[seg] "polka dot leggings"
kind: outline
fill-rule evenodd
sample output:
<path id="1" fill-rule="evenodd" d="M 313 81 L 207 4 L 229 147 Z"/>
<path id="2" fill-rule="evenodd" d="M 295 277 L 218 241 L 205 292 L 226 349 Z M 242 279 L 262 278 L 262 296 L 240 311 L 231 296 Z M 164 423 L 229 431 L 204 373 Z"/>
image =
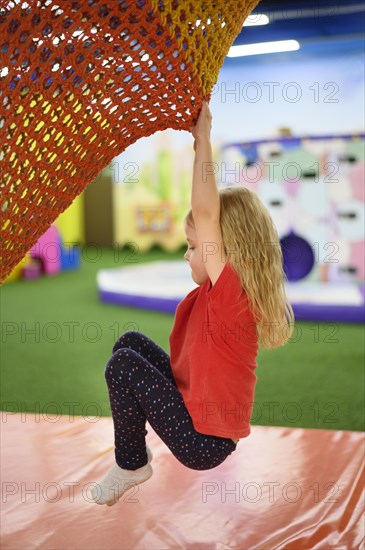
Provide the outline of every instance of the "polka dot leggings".
<path id="1" fill-rule="evenodd" d="M 188 468 L 199 470 L 211 469 L 219 465 L 235 450 L 237 445 L 231 439 L 202 434 L 196 431 L 185 405 L 181 394 L 177 388 L 170 365 L 169 355 L 148 337 L 136 331 L 129 331 L 120 337 L 113 347 L 113 354 L 106 367 L 105 373 L 114 425 L 116 463 L 123 469 L 135 470 L 147 464 L 146 442 L 144 437 L 147 435 L 146 420 L 179 461 Z"/>

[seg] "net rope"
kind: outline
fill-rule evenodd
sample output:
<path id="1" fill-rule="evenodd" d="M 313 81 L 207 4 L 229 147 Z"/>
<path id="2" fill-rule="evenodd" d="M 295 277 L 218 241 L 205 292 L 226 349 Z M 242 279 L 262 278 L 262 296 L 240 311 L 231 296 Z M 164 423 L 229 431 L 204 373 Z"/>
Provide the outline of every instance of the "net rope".
<path id="1" fill-rule="evenodd" d="M 138 139 L 166 129 L 189 130 L 196 119 L 203 100 L 209 100 L 225 56 L 257 1 L 223 0 L 213 2 L 173 0 L 101 1 L 96 0 L 58 1 L 48 0 L 0 1 L 1 63 L 0 67 L 1 99 L 0 125 L 2 134 L 1 147 L 1 174 L 2 258 L 0 279 L 1 283 L 57 217 L 112 160 Z"/>

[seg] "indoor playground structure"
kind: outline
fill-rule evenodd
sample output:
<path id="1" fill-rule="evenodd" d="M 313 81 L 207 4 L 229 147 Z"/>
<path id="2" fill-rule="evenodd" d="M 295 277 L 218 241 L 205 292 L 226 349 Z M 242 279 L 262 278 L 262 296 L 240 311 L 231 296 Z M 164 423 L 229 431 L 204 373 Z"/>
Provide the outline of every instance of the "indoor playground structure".
<path id="1" fill-rule="evenodd" d="M 37 241 L 32 247 L 25 257 L 13 270 L 7 278 L 5 282 L 10 282 L 19 278 L 26 280 L 35 279 L 39 278 L 43 274 L 50 276 L 55 275 L 62 271 L 77 269 L 80 264 L 80 248 L 76 246 L 65 246 L 58 228 L 53 224 Z"/>
<path id="2" fill-rule="evenodd" d="M 279 233 L 287 279 L 286 289 L 297 319 L 316 321 L 363 323 L 365 296 L 365 242 L 364 238 L 365 216 L 364 190 L 365 164 L 364 135 L 354 136 L 341 136 L 289 137 L 245 143 L 228 144 L 223 147 L 220 173 L 221 185 L 244 185 L 258 194 L 271 214 Z M 100 270 L 97 281 L 101 301 L 174 313 L 177 305 L 187 293 L 196 286 L 183 260 Z M 179 203 L 174 196 L 177 187 L 165 185 L 163 197 L 159 187 L 155 187 L 154 203 L 150 203 L 139 194 L 134 209 L 128 197 L 132 193 L 123 189 L 127 204 L 117 217 L 123 221 L 128 216 L 128 239 L 138 246 L 148 239 L 150 244 L 178 243 L 184 245 L 183 214 L 187 209 L 187 205 Z M 179 223 L 171 223 L 170 219 L 177 219 Z"/>
<path id="3" fill-rule="evenodd" d="M 102 244 L 138 242 L 143 250 L 155 244 L 174 252 L 185 243 L 181 225 L 190 197 L 190 174 L 180 163 L 186 149 L 176 162 L 163 152 L 154 166 L 141 163 L 139 180 L 114 187 L 110 173 L 111 162 L 131 145 L 165 129 L 189 131 L 196 121 L 203 101 L 209 101 L 226 56 L 259 0 L 135 0 L 81 0 L 61 3 L 53 0 L 3 0 L 0 7 L 1 162 L 2 259 L 0 281 L 16 281 L 2 288 L 9 305 L 3 335 L 7 391 L 15 393 L 2 403 L 1 451 L 2 491 L 1 549 L 8 550 L 234 550 L 364 550 L 363 501 L 363 433 L 352 427 L 321 429 L 291 425 L 253 425 L 250 437 L 239 440 L 236 452 L 217 468 L 201 471 L 184 468 L 148 424 L 146 442 L 153 452 L 154 475 L 147 483 L 132 487 L 113 508 L 96 506 L 90 491 L 114 462 L 113 418 L 101 414 L 103 369 L 98 362 L 116 326 L 130 326 L 141 312 L 154 331 L 168 321 L 182 297 L 195 287 L 186 261 L 179 260 L 103 269 L 88 265 L 73 288 L 56 284 L 62 277 L 39 278 L 71 269 L 75 280 L 81 263 L 79 243 L 103 237 Z M 244 185 L 256 191 L 272 214 L 281 239 L 288 294 L 298 321 L 310 320 L 345 323 L 345 338 L 352 324 L 364 323 L 364 134 L 301 136 L 221 144 L 219 185 Z M 315 366 L 312 391 L 327 383 L 320 368 L 331 356 L 321 340 L 315 353 L 309 345 L 295 374 L 280 385 L 289 391 L 310 379 L 305 367 Z M 346 361 L 347 344 L 343 339 L 333 353 L 345 358 L 339 367 L 354 384 L 360 378 Z M 316 4 L 316 18 L 325 23 L 323 35 L 330 33 L 331 19 Z M 59 219 L 77 205 L 77 228 Z M 349 4 L 332 16 L 346 29 Z M 67 374 L 71 377 L 64 401 L 56 401 Z M 302 19 L 296 15 L 281 19 L 314 21 L 306 9 Z M 359 21 L 364 7 L 355 9 L 349 14 Z M 171 187 L 170 172 L 176 163 L 179 170 Z M 277 15 L 279 34 L 290 36 Z M 99 340 L 88 332 L 89 328 L 103 332 Z M 332 363 L 324 374 L 333 382 Z M 349 388 L 336 386 L 336 397 Z M 359 393 L 350 397 L 356 408 Z M 252 67 L 241 71 L 249 79 Z M 327 401 L 315 404 L 325 409 Z"/>

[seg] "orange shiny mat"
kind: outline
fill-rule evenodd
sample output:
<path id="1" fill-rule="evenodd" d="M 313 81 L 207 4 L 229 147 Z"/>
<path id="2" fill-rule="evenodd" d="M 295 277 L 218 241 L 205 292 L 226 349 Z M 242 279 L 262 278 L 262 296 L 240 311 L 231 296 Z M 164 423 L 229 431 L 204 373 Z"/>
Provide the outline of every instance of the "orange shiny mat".
<path id="1" fill-rule="evenodd" d="M 154 474 L 146 483 L 130 489 L 114 507 L 98 506 L 91 501 L 91 488 L 106 472 L 113 463 L 113 428 L 111 418 L 81 417 L 2 413 L 2 496 L 1 549 L 40 549 L 105 549 L 169 550 L 174 549 L 245 549 L 364 549 L 363 486 L 364 435 L 358 432 L 253 426 L 250 437 L 239 442 L 236 451 L 219 467 L 206 471 L 189 470 L 179 463 L 148 424 L 147 442 L 154 454 L 153 460 Z"/>

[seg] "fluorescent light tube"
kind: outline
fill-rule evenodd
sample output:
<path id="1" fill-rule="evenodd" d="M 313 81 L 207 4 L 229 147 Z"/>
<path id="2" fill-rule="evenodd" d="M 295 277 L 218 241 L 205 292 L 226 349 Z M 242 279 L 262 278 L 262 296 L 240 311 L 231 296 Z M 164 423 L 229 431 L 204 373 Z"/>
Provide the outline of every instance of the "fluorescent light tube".
<path id="1" fill-rule="evenodd" d="M 227 57 L 237 57 L 255 55 L 288 51 L 294 51 L 299 49 L 300 45 L 298 41 L 294 40 L 287 40 L 283 41 L 265 42 L 253 44 L 232 46 L 228 52 Z"/>
<path id="2" fill-rule="evenodd" d="M 254 26 L 263 25 L 267 25 L 270 21 L 268 16 L 263 14 L 251 14 L 245 21 L 243 25 L 243 27 Z"/>

